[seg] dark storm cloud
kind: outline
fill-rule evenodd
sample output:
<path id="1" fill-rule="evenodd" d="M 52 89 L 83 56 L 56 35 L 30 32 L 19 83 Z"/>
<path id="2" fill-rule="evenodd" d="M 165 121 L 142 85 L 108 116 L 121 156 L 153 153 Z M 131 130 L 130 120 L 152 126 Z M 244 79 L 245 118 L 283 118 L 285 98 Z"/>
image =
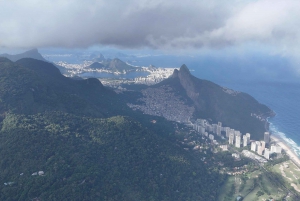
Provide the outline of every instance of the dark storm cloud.
<path id="1" fill-rule="evenodd" d="M 96 1 L 92 0 L 88 1 L 41 1 L 32 1 L 0 1 L 0 7 L 2 11 L 0 15 L 0 35 L 1 39 L 0 44 L 5 46 L 38 47 L 43 46 L 78 47 L 84 47 L 96 44 L 113 45 L 124 47 L 141 47 L 145 46 L 157 48 L 171 46 L 176 46 L 173 41 L 185 39 L 193 38 L 222 26 L 231 13 L 230 7 L 222 3 L 199 1 L 162 1 L 158 0 L 152 1 L 141 0 L 137 1 Z"/>
<path id="2" fill-rule="evenodd" d="M 34 0 L 23 1 L 18 0 L 0 1 L 0 46 L 13 47 L 86 47 L 94 45 L 107 45 L 128 48 L 146 47 L 164 49 L 172 49 L 232 46 L 254 41 L 262 44 L 273 45 L 278 45 L 281 51 L 298 52 L 300 19 L 299 14 L 300 2 L 292 0 L 283 1 L 279 0 L 243 1 L 236 0 L 232 1 L 222 1 L 214 0 L 210 1 L 192 0 L 183 1 L 147 0 L 112 0 L 108 1 L 100 0 L 90 0 L 86 1 L 74 0 L 59 1 L 55 0 L 46 0 L 42 1 Z"/>

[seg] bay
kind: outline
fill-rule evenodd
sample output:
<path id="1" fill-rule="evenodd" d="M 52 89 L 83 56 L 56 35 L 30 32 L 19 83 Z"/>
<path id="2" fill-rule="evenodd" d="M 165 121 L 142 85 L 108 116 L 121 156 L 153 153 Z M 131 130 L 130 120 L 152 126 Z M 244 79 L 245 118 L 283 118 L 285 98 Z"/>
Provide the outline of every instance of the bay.
<path id="1" fill-rule="evenodd" d="M 117 74 L 101 72 L 85 72 L 79 75 L 80 77 L 87 78 L 92 78 L 90 77 L 97 78 L 113 78 L 120 79 L 118 78 L 125 79 L 133 79 L 137 77 L 144 77 L 150 74 L 149 72 L 142 71 L 134 71 L 136 72 L 131 72 L 124 74 Z"/>

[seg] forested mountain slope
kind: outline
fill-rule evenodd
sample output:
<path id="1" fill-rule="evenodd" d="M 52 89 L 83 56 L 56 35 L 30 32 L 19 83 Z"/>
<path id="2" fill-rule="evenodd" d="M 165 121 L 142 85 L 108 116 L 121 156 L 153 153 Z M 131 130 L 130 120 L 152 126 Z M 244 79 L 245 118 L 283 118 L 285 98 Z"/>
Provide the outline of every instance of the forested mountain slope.
<path id="1" fill-rule="evenodd" d="M 100 200 L 216 200 L 218 189 L 224 177 L 212 168 L 206 165 L 191 152 L 184 150 L 182 146 L 176 139 L 172 124 L 157 117 L 157 123 L 150 123 L 151 116 L 145 116 L 140 113 L 131 111 L 117 94 L 103 86 L 97 79 L 73 80 L 62 76 L 52 64 L 32 59 L 22 59 L 16 62 L 12 62 L 4 58 L 0 58 L 0 106 L 1 118 L 0 145 L 0 200 Z"/>

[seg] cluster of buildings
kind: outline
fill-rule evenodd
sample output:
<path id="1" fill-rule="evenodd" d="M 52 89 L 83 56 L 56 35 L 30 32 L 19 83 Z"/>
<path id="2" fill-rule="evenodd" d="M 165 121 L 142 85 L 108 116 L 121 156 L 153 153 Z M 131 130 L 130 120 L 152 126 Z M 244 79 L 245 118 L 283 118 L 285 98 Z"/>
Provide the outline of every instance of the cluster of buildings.
<path id="1" fill-rule="evenodd" d="M 241 134 L 240 131 L 232 129 L 229 127 L 222 127 L 222 122 L 218 122 L 217 124 L 209 124 L 208 120 L 202 119 L 197 119 L 195 123 L 193 125 L 193 129 L 197 131 L 201 134 L 206 136 L 213 141 L 214 141 L 214 135 L 216 135 L 222 137 L 222 132 L 226 134 L 225 135 L 229 140 L 229 144 L 233 144 L 237 147 L 239 148 L 242 146 L 247 146 L 250 142 L 250 133 L 248 133 L 244 135 Z"/>
<path id="2" fill-rule="evenodd" d="M 195 108 L 186 104 L 184 100 L 174 94 L 173 89 L 169 86 L 162 86 L 155 88 L 148 88 L 141 91 L 143 96 L 137 100 L 138 103 L 133 104 L 129 103 L 127 104 L 131 109 L 136 110 L 141 110 L 144 114 L 148 114 L 154 116 L 161 116 L 170 121 L 183 122 L 188 122 L 190 118 L 193 114 L 195 110 Z"/>
<path id="3" fill-rule="evenodd" d="M 204 135 L 210 139 L 213 143 L 217 144 L 216 140 L 214 140 L 214 135 L 216 135 L 222 137 L 221 132 L 225 133 L 226 138 L 228 138 L 228 144 L 234 145 L 236 148 L 247 147 L 250 143 L 251 145 L 251 151 L 256 152 L 258 155 L 263 156 L 267 159 L 270 159 L 270 155 L 273 153 L 281 153 L 282 149 L 280 146 L 274 145 L 268 146 L 271 148 L 266 148 L 266 145 L 269 145 L 270 141 L 270 133 L 265 131 L 264 136 L 264 140 L 262 141 L 251 141 L 250 136 L 251 138 L 251 133 L 247 133 L 243 136 L 240 131 L 232 129 L 233 128 L 227 127 L 222 127 L 222 122 L 218 122 L 217 124 L 209 124 L 208 120 L 202 119 L 197 119 L 193 125 L 193 129 L 197 131 L 201 134 Z M 228 150 L 228 149 L 227 145 L 221 145 L 220 147 L 223 151 Z"/>
<path id="4" fill-rule="evenodd" d="M 270 148 L 266 148 L 266 144 L 269 144 L 270 140 L 270 134 L 269 132 L 265 132 L 264 135 L 264 141 L 255 141 L 251 142 L 251 151 L 256 152 L 257 152 L 258 155 L 262 155 L 263 156 L 267 159 L 271 158 L 270 157 L 270 154 L 275 153 L 281 153 L 282 149 L 280 146 L 275 145 L 271 145 Z"/>

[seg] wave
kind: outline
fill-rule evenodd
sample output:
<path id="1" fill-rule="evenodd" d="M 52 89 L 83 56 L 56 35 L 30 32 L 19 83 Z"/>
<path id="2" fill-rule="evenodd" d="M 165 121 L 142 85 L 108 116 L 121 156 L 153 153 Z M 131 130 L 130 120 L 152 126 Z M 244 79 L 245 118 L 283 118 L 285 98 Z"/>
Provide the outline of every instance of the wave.
<path id="1" fill-rule="evenodd" d="M 286 145 L 290 147 L 295 153 L 296 154 L 298 155 L 296 156 L 300 156 L 300 147 L 295 141 L 290 138 L 287 137 L 286 134 L 280 131 L 279 130 L 272 122 L 268 122 L 270 123 L 270 127 L 269 128 L 271 132 L 274 136 L 276 136 L 280 138 L 284 141 Z"/>

